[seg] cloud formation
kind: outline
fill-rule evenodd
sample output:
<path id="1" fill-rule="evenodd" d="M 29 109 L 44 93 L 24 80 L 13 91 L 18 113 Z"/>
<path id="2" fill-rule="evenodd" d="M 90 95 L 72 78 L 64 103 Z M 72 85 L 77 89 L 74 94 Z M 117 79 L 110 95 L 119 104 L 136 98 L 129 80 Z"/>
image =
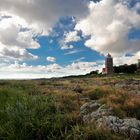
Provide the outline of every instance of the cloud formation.
<path id="1" fill-rule="evenodd" d="M 60 77 L 72 75 L 77 75 L 89 73 L 89 72 L 95 70 L 103 68 L 101 63 L 99 66 L 97 62 L 73 62 L 73 63 L 63 67 L 58 64 L 54 63 L 55 64 L 45 65 L 37 65 L 39 66 L 27 65 L 26 63 L 22 63 L 22 64 L 15 61 L 16 62 L 9 65 L 8 63 L 1 63 L 0 66 L 0 79 L 8 79 L 6 78 L 15 79 L 20 79 L 37 78 L 45 78 L 56 77 Z"/>
<path id="2" fill-rule="evenodd" d="M 77 31 L 71 31 L 69 32 L 65 32 L 62 40 L 59 41 L 60 46 L 62 50 L 71 49 L 75 48 L 74 47 L 74 46 L 69 43 L 77 42 L 81 40 L 80 36 L 79 36 Z"/>
<path id="3" fill-rule="evenodd" d="M 8 58 L 7 59 L 24 61 L 23 60 L 37 59 L 39 57 L 32 54 L 27 50 L 30 49 L 38 49 L 40 46 L 38 42 L 35 38 L 38 34 L 39 36 L 44 35 L 49 35 L 49 34 L 52 30 L 52 29 L 60 19 L 60 18 L 69 16 L 73 16 L 79 18 L 83 17 L 87 12 L 87 6 L 84 1 L 78 0 L 74 1 L 72 0 L 68 0 L 65 2 L 62 0 L 30 0 L 0 0 L 0 59 L 2 60 L 6 57 Z M 65 49 L 69 48 L 73 48 L 73 46 L 71 45 L 63 45 L 62 49 L 63 48 Z"/>
<path id="4" fill-rule="evenodd" d="M 42 31 L 43 29 L 44 34 L 48 34 L 49 32 L 56 23 L 61 17 L 72 16 L 77 17 L 81 17 L 85 15 L 87 11 L 87 7 L 85 3 L 81 0 L 66 0 L 68 1 L 60 0 L 4 0 L 0 0 L 0 10 L 5 11 L 6 11 L 11 14 L 21 17 L 26 20 L 26 21 L 30 26 L 35 28 L 38 31 Z"/>
<path id="5" fill-rule="evenodd" d="M 80 39 L 80 36 L 78 36 L 78 32 L 76 31 L 70 31 L 72 32 L 65 33 L 64 36 L 64 41 L 65 43 L 74 42 L 80 41 L 81 37 Z"/>
<path id="6" fill-rule="evenodd" d="M 85 46 L 86 46 L 98 52 L 103 54 L 107 54 L 109 52 L 113 54 L 114 56 L 118 55 L 122 55 L 128 53 L 135 53 L 140 50 L 139 48 L 140 40 L 140 39 L 129 39 L 128 36 L 131 30 L 140 28 L 140 16 L 137 11 L 140 10 L 140 2 L 136 2 L 138 3 L 132 7 L 128 7 L 128 3 L 130 3 L 130 0 L 100 0 L 102 1 L 96 3 L 91 1 L 89 5 L 89 15 L 86 17 L 82 19 L 76 24 L 75 29 L 79 31 L 82 31 L 84 37 L 85 36 L 90 36 L 90 38 L 85 42 Z"/>
<path id="7" fill-rule="evenodd" d="M 49 62 L 56 62 L 56 58 L 54 57 L 49 56 L 45 59 Z"/>
<path id="8" fill-rule="evenodd" d="M 10 17 L 9 18 L 5 18 L 1 19 L 0 24 L 0 57 L 7 57 L 7 59 L 11 59 L 24 60 L 37 59 L 38 57 L 28 52 L 26 49 L 38 49 L 40 46 L 37 41 L 38 40 L 33 39 L 34 34 L 32 30 L 25 30 L 21 31 L 22 27 L 20 26 L 18 21 L 15 20 L 18 18 L 14 18 Z"/>
<path id="9" fill-rule="evenodd" d="M 138 58 L 140 58 L 140 38 L 129 38 L 130 32 L 134 30 L 140 29 L 140 2 L 138 1 L 132 4 L 132 0 L 103 0 L 96 2 L 92 0 L 66 0 L 68 1 L 60 0 L 0 0 L 0 78 L 4 75 L 9 74 L 9 77 L 19 77 L 23 78 L 27 77 L 36 78 L 41 77 L 43 78 L 72 75 L 85 74 L 93 70 L 100 69 L 103 67 L 103 63 L 93 62 L 82 62 L 87 59 L 83 54 L 81 58 L 76 60 L 71 64 L 63 66 L 56 64 L 56 58 L 49 56 L 45 59 L 49 62 L 55 63 L 48 65 L 29 65 L 23 62 L 27 60 L 33 60 L 38 59 L 38 56 L 31 53 L 30 49 L 38 49 L 41 47 L 37 38 L 44 35 L 47 36 L 52 32 L 54 26 L 58 23 L 61 18 L 66 17 L 70 17 L 74 20 L 73 25 L 75 25 L 74 29 L 65 30 L 62 41 L 59 37 L 58 39 L 60 42 L 55 43 L 55 41 L 51 39 L 49 43 L 51 44 L 55 44 L 54 47 L 57 43 L 60 45 L 60 49 L 64 50 L 69 49 L 73 49 L 74 47 L 72 43 L 85 39 L 85 46 L 91 48 L 92 50 L 105 55 L 109 52 L 113 55 L 115 65 L 136 63 Z M 63 51 L 65 56 L 83 51 L 81 49 L 77 50 L 70 50 L 69 52 Z M 134 55 L 131 56 L 126 56 L 127 53 Z M 82 32 L 82 38 L 79 34 L 81 35 Z"/>

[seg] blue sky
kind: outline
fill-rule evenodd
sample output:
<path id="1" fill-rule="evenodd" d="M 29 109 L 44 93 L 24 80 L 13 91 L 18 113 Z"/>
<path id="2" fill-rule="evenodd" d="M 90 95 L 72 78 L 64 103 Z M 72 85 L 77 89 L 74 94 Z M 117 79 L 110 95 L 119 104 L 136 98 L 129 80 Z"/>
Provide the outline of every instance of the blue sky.
<path id="1" fill-rule="evenodd" d="M 69 0 L 65 2 L 61 0 L 42 0 L 38 1 L 32 0 L 18 1 L 14 0 L 12 1 L 6 0 L 0 2 L 0 67 L 0 79 L 13 78 L 39 78 L 58 77 L 72 75 L 86 74 L 93 70 L 101 70 L 104 66 L 104 60 L 107 53 L 111 53 L 114 58 L 114 65 L 136 63 L 140 56 L 140 0 L 103 0 L 99 1 L 83 0 Z"/>
<path id="2" fill-rule="evenodd" d="M 53 30 L 57 35 L 58 36 L 43 36 L 38 38 L 38 41 L 41 46 L 39 49 L 35 50 L 29 50 L 32 54 L 40 56 L 39 57 L 39 59 L 34 61 L 26 61 L 27 64 L 34 65 L 44 65 L 53 63 L 51 62 L 47 62 L 46 59 L 47 56 L 51 56 L 56 58 L 56 62 L 61 65 L 64 66 L 65 66 L 81 58 L 84 58 L 81 60 L 87 61 L 85 62 L 90 62 L 99 60 L 104 59 L 104 56 L 94 51 L 89 48 L 85 47 L 84 43 L 85 39 L 81 37 L 82 38 L 80 41 L 69 43 L 70 44 L 74 46 L 74 48 L 72 49 L 60 50 L 61 47 L 59 43 L 59 40 L 63 38 L 63 36 L 64 32 L 73 30 L 74 25 L 72 24 L 71 19 L 67 18 L 64 19 L 59 21 L 59 22 Z M 61 27 L 59 25 L 60 23 L 63 27 Z"/>

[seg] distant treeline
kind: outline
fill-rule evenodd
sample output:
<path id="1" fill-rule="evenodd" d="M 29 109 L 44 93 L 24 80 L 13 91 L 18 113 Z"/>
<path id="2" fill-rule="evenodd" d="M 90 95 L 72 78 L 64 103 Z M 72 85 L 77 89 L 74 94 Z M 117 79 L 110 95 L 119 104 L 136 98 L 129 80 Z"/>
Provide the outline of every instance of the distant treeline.
<path id="1" fill-rule="evenodd" d="M 114 71 L 114 73 L 123 73 L 130 74 L 128 73 L 132 74 L 136 72 L 137 70 L 137 64 L 133 64 L 129 65 L 125 64 L 126 65 L 115 66 L 113 67 Z M 100 76 L 98 77 L 102 76 L 102 73 L 98 73 L 100 72 L 97 70 L 95 71 L 91 71 L 91 72 L 84 75 L 75 75 L 63 77 L 61 78 L 79 78 L 88 77 L 92 75 L 93 76 Z"/>
<path id="2" fill-rule="evenodd" d="M 135 73 L 137 70 L 137 65 L 136 64 L 132 64 L 130 65 L 126 65 L 114 66 L 114 72 L 117 73 Z"/>

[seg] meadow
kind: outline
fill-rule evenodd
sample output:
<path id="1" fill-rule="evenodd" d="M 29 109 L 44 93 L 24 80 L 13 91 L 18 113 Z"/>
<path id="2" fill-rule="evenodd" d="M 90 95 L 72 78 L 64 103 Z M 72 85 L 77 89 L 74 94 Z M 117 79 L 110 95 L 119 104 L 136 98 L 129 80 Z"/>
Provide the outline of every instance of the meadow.
<path id="1" fill-rule="evenodd" d="M 97 100 L 98 102 L 106 104 L 109 107 L 113 108 L 114 114 L 121 118 L 130 117 L 134 117 L 140 120 L 140 75 L 127 75 L 103 76 L 88 75 L 84 77 L 75 77 L 59 78 L 32 80 L 1 80 L 0 83 L 0 140 L 66 140 L 128 140 L 131 138 L 119 135 L 109 131 L 108 129 L 97 128 L 94 122 L 86 124 L 83 121 L 80 114 L 80 107 L 85 103 L 93 100 Z M 78 94 L 80 97 L 80 102 L 78 99 Z"/>

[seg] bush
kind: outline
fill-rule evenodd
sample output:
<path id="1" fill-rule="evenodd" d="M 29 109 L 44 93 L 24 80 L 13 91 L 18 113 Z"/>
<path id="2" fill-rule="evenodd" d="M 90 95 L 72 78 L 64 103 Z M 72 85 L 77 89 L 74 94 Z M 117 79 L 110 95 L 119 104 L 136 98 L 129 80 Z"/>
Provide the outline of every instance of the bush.
<path id="1" fill-rule="evenodd" d="M 97 129 L 95 124 L 91 123 L 93 124 L 85 125 L 77 125 L 72 128 L 72 133 L 71 133 L 68 135 L 67 135 L 66 139 L 71 140 L 123 140 L 121 139 L 125 140 L 125 139 L 115 135 L 106 130 L 102 129 Z"/>
<path id="2" fill-rule="evenodd" d="M 26 139 L 62 139 L 63 135 L 66 133 L 70 133 L 72 128 L 72 126 L 76 125 L 81 122 L 81 120 L 79 116 L 76 112 L 74 113 L 69 111 L 72 111 L 73 103 L 71 99 L 74 96 L 71 96 L 70 100 L 68 95 L 63 98 L 63 100 L 60 100 L 61 94 L 60 97 L 52 95 L 47 96 L 43 95 L 41 95 L 31 96 L 25 93 L 24 90 L 18 89 L 14 87 L 15 88 L 6 88 L 8 89 L 2 88 L 0 91 L 0 139 L 21 139 L 19 140 Z M 59 103 L 60 102 L 62 102 L 63 108 L 60 108 Z M 67 102 L 68 106 L 64 106 L 66 105 L 66 101 L 69 101 L 69 103 Z M 68 110 L 66 109 L 69 108 Z"/>
<path id="3" fill-rule="evenodd" d="M 41 94 L 40 90 L 43 90 L 38 87 L 37 82 L 31 81 L 16 81 L 8 82 L 9 83 L 0 86 L 0 140 L 6 140 L 4 139 L 10 140 L 14 139 L 23 140 L 50 140 L 48 139 L 55 140 L 61 140 L 65 139 L 70 140 L 81 140 L 79 139 L 86 140 L 122 140 L 121 136 L 117 136 L 106 130 L 99 129 L 98 130 L 94 124 L 83 124 L 82 120 L 79 114 L 79 107 L 77 104 L 76 95 L 74 92 L 67 90 L 59 90 L 59 88 L 55 89 L 55 84 L 52 83 L 51 86 L 54 86 L 54 89 L 46 95 Z M 87 93 L 90 98 L 96 100 L 104 98 L 108 100 L 107 96 L 113 93 L 110 89 L 101 87 L 102 88 L 97 88 Z M 83 91 L 82 97 L 85 93 Z M 111 103 L 115 105 L 115 102 Z"/>
<path id="4" fill-rule="evenodd" d="M 23 95 L 19 97 L 16 97 L 15 101 L 11 103 L 7 102 L 4 107 L 4 109 L 1 109 L 0 112 L 0 116 L 4 116 L 2 117 L 0 117 L 0 138 L 9 139 L 38 139 L 46 137 L 46 139 L 50 135 L 55 131 L 56 131 L 58 127 L 56 124 L 58 124 L 59 120 L 60 118 L 61 120 L 61 115 L 55 106 L 55 103 L 53 98 L 51 97 L 35 96 L 31 98 L 28 96 L 23 96 Z"/>
<path id="5" fill-rule="evenodd" d="M 126 112 L 127 116 L 133 117 L 137 117 L 135 118 L 140 119 L 140 97 L 136 95 L 132 96 L 130 96 L 125 102 L 123 108 L 124 111 Z"/>
<path id="6" fill-rule="evenodd" d="M 107 92 L 100 88 L 98 88 L 94 89 L 94 90 L 89 92 L 88 94 L 90 99 L 93 100 L 98 100 L 106 96 L 107 94 Z"/>

